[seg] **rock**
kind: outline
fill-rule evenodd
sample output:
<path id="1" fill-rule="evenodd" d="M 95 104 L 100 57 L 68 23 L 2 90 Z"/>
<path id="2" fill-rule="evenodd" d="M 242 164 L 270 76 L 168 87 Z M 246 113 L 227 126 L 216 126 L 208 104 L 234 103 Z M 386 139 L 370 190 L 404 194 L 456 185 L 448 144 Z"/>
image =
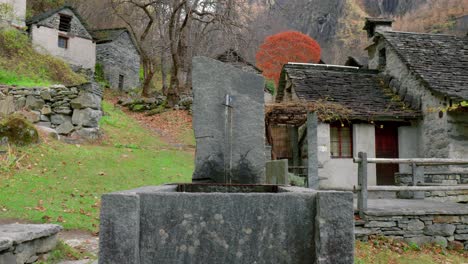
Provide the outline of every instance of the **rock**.
<path id="1" fill-rule="evenodd" d="M 48 115 L 52 114 L 52 110 L 50 106 L 51 105 L 44 105 L 41 110 L 42 115 Z"/>
<path id="2" fill-rule="evenodd" d="M 0 114 L 7 115 L 11 114 L 11 113 L 15 112 L 16 109 L 13 96 L 7 96 L 4 100 L 0 100 Z"/>
<path id="3" fill-rule="evenodd" d="M 71 117 L 69 116 L 64 115 L 60 114 L 55 114 L 51 116 L 51 123 L 55 125 L 59 125 L 67 121 L 71 121 Z"/>
<path id="4" fill-rule="evenodd" d="M 133 104 L 134 100 L 131 98 L 126 98 L 125 100 L 124 98 L 120 104 L 123 106 L 128 106 Z"/>
<path id="5" fill-rule="evenodd" d="M 26 102 L 26 98 L 24 97 L 19 97 L 21 98 L 17 98 L 14 102 L 16 111 L 20 110 L 24 108 L 25 108 Z"/>
<path id="6" fill-rule="evenodd" d="M 457 240 L 468 241 L 468 234 L 458 234 L 454 235 L 455 240 Z"/>
<path id="7" fill-rule="evenodd" d="M 48 116 L 44 115 L 40 115 L 40 121 L 43 122 L 50 122 L 50 118 Z"/>
<path id="8" fill-rule="evenodd" d="M 441 247 L 445 248 L 448 246 L 448 242 L 447 239 L 441 236 L 436 236 L 432 239 L 432 243 L 437 244 L 435 245 L 440 245 Z"/>
<path id="9" fill-rule="evenodd" d="M 94 94 L 87 92 L 81 92 L 79 96 L 71 101 L 71 107 L 74 109 L 79 109 L 90 108 L 98 110 L 101 109 L 101 104 L 102 98 Z"/>
<path id="10" fill-rule="evenodd" d="M 100 120 L 102 116 L 102 112 L 98 110 L 94 110 L 90 108 L 85 108 L 87 109 L 79 110 L 75 110 L 72 117 L 72 122 L 74 125 L 86 127 L 98 127 L 99 123 L 99 119 Z"/>
<path id="11" fill-rule="evenodd" d="M 366 229 L 367 228 L 371 228 L 380 227 L 380 228 L 385 227 L 392 227 L 396 226 L 396 222 L 394 221 L 387 222 L 381 221 L 370 221 L 370 222 L 365 224 Z"/>
<path id="12" fill-rule="evenodd" d="M 4 251 L 12 247 L 13 246 L 13 242 L 10 238 L 4 237 L 0 237 L 0 252 Z"/>
<path id="13" fill-rule="evenodd" d="M 101 135 L 101 133 L 99 129 L 97 128 L 82 128 L 72 133 L 71 137 L 73 138 L 77 138 L 93 141 L 100 139 Z"/>
<path id="14" fill-rule="evenodd" d="M 69 109 L 71 108 L 64 106 L 60 106 L 62 107 L 57 107 L 53 109 L 53 113 L 54 112 L 58 114 L 70 115 L 72 113 L 72 109 Z"/>
<path id="15" fill-rule="evenodd" d="M 0 233 L 3 237 L 7 237 L 14 241 L 14 243 L 21 243 L 26 241 L 30 241 L 36 239 L 49 236 L 56 234 L 62 230 L 62 227 L 58 225 L 48 224 L 36 224 L 38 225 L 30 224 L 10 224 L 6 225 L 0 225 Z"/>
<path id="16" fill-rule="evenodd" d="M 193 92 L 194 96 L 193 107 L 193 120 L 195 135 L 197 143 L 196 156 L 196 167 L 193 176 L 194 181 L 210 178 L 213 182 L 225 182 L 225 163 L 233 164 L 231 171 L 232 178 L 230 182 L 249 184 L 265 182 L 265 161 L 264 146 L 265 142 L 264 101 L 264 78 L 256 74 L 247 73 L 230 65 L 205 57 L 194 57 L 193 62 Z M 229 108 L 232 118 L 232 136 L 229 142 L 232 142 L 230 151 L 225 145 L 230 129 L 225 129 L 227 107 L 223 106 L 226 94 L 232 97 L 230 104 L 233 108 Z M 232 161 L 224 160 L 225 157 L 232 157 Z"/>
<path id="17" fill-rule="evenodd" d="M 36 129 L 40 132 L 45 134 L 54 139 L 59 139 L 59 136 L 56 130 L 51 128 L 50 127 L 50 122 L 48 127 L 40 124 L 42 123 L 37 123 L 39 124 L 35 125 Z"/>
<path id="18" fill-rule="evenodd" d="M 464 249 L 464 244 L 458 241 L 452 241 L 448 242 L 448 247 L 449 249 L 459 251 Z"/>
<path id="19" fill-rule="evenodd" d="M 40 94 L 40 95 L 43 100 L 47 100 L 48 101 L 52 100 L 52 97 L 50 91 L 47 89 L 43 89 Z"/>
<path id="20" fill-rule="evenodd" d="M 435 216 L 433 222 L 436 223 L 455 223 L 460 222 L 460 217 L 458 216 Z"/>
<path id="21" fill-rule="evenodd" d="M 58 134 L 65 135 L 69 134 L 75 129 L 72 123 L 68 121 L 66 121 L 57 127 L 56 130 Z"/>
<path id="22" fill-rule="evenodd" d="M 39 142 L 39 136 L 37 131 L 34 126 L 27 121 L 19 117 L 10 117 L 0 123 L 0 141 L 4 141 L 5 139 L 10 143 L 18 145 L 25 145 L 37 143 Z"/>
<path id="23" fill-rule="evenodd" d="M 26 103 L 25 107 L 31 110 L 41 110 L 45 103 L 44 100 L 40 99 L 37 98 L 31 95 L 30 95 L 26 97 Z"/>
<path id="24" fill-rule="evenodd" d="M 434 224 L 426 227 L 424 233 L 425 235 L 436 236 L 452 236 L 454 233 L 456 228 L 454 225 L 450 224 Z"/>
<path id="25" fill-rule="evenodd" d="M 25 118 L 30 122 L 32 123 L 36 123 L 40 121 L 40 112 L 34 111 L 29 111 L 24 110 L 17 112 L 17 113 Z"/>
<path id="26" fill-rule="evenodd" d="M 421 221 L 417 219 L 413 219 L 415 220 L 412 220 L 408 223 L 407 230 L 412 231 L 424 230 L 425 224 Z"/>
<path id="27" fill-rule="evenodd" d="M 405 238 L 405 241 L 408 243 L 414 243 L 418 245 L 419 246 L 428 245 L 426 244 L 431 244 L 433 241 L 432 237 L 428 236 L 419 236 L 415 237 Z"/>

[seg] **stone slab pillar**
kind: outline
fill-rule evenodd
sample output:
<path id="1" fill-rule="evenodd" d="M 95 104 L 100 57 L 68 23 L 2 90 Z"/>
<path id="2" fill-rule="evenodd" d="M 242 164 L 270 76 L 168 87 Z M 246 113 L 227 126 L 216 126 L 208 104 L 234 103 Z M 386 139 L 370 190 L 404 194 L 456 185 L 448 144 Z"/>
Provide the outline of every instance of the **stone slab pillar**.
<path id="1" fill-rule="evenodd" d="M 308 153 L 308 188 L 315 189 L 319 189 L 319 183 L 318 166 L 319 168 L 318 159 L 318 138 L 317 134 L 318 122 L 318 118 L 316 113 L 308 113 L 307 118 L 307 131 Z"/>

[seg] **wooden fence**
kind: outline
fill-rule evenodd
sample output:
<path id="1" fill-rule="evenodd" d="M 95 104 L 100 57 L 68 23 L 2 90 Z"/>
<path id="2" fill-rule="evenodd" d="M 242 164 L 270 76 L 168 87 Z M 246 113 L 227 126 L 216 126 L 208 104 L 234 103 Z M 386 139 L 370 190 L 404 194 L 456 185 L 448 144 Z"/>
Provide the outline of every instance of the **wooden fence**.
<path id="1" fill-rule="evenodd" d="M 468 190 L 468 186 L 427 186 L 424 182 L 424 166 L 437 166 L 460 165 L 468 165 L 468 160 L 448 159 L 436 159 L 432 158 L 426 159 L 422 158 L 412 159 L 398 159 L 376 158 L 368 158 L 367 153 L 359 152 L 358 154 L 358 158 L 354 158 L 354 163 L 358 163 L 358 186 L 356 190 L 358 193 L 358 199 L 357 208 L 361 218 L 365 217 L 364 213 L 367 209 L 368 199 L 368 191 L 414 191 L 414 199 L 424 199 L 425 193 L 427 191 L 453 191 Z M 408 164 L 412 166 L 412 186 L 368 186 L 368 163 L 381 164 Z"/>

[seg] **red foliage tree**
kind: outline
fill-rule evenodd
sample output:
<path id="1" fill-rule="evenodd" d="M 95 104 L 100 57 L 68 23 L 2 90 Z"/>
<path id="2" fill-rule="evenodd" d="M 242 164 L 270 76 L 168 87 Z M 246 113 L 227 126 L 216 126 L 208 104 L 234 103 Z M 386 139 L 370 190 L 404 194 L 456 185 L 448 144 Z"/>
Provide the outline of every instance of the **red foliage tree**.
<path id="1" fill-rule="evenodd" d="M 256 55 L 257 66 L 263 71 L 263 75 L 268 79 L 274 80 L 277 85 L 278 83 L 283 65 L 289 62 L 318 63 L 321 57 L 321 49 L 319 45 L 315 40 L 308 36 L 299 32 L 293 31 L 289 31 L 280 33 L 267 37 L 264 42 L 260 47 Z"/>

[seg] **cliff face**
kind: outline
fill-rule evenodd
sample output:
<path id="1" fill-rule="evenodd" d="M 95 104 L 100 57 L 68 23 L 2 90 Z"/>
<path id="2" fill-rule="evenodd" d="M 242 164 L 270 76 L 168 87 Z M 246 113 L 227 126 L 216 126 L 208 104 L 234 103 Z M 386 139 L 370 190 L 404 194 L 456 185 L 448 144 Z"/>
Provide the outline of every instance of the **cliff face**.
<path id="1" fill-rule="evenodd" d="M 342 64 L 347 56 L 365 56 L 364 48 L 367 43 L 367 38 L 362 30 L 365 17 L 389 17 L 395 20 L 394 29 L 402 31 L 457 34 L 466 35 L 468 8 L 468 1 L 463 0 L 337 0 L 284 0 L 276 1 L 282 17 L 289 27 L 309 35 L 318 41 L 322 48 L 324 61 L 328 63 Z"/>

